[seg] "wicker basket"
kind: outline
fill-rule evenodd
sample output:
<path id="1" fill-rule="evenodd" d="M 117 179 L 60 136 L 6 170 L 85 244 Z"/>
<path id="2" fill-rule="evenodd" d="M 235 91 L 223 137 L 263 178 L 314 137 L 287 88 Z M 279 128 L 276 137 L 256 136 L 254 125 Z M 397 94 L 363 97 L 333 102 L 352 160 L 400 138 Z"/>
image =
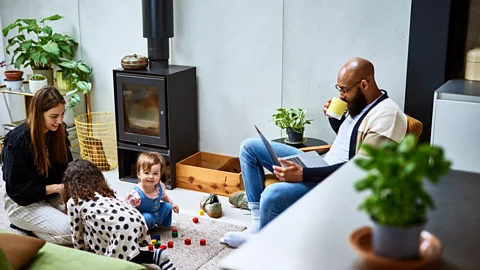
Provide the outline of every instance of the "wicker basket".
<path id="1" fill-rule="evenodd" d="M 116 137 L 116 129 L 115 114 L 110 112 L 92 112 L 85 114 L 79 115 L 75 118 L 75 122 L 82 159 L 89 160 L 97 166 L 102 171 L 107 171 L 115 169 L 118 165 Z"/>

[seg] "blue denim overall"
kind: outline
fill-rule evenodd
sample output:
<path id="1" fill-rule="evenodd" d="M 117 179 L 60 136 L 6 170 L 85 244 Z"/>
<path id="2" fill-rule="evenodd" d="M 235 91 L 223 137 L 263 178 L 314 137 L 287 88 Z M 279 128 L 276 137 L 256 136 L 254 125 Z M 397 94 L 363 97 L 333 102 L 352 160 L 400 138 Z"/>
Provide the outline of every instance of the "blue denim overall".
<path id="1" fill-rule="evenodd" d="M 159 193 L 157 199 L 152 199 L 146 196 L 144 192 L 137 186 L 134 187 L 140 196 L 141 202 L 137 208 L 141 213 L 143 215 L 149 229 L 151 229 L 158 225 L 165 228 L 170 228 L 172 220 L 172 206 L 170 203 L 161 201 L 162 193 L 163 191 L 159 183 L 158 187 Z"/>

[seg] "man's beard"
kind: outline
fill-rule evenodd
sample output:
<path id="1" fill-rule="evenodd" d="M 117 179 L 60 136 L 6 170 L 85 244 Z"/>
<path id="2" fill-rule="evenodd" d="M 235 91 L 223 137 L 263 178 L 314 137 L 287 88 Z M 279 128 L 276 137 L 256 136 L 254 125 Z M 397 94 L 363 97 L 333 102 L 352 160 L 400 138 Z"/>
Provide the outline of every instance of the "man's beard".
<path id="1" fill-rule="evenodd" d="M 367 105 L 367 100 L 360 87 L 358 87 L 357 86 L 355 95 L 352 100 L 352 101 L 348 103 L 347 107 L 350 115 L 354 117 L 360 114 L 362 111 Z"/>

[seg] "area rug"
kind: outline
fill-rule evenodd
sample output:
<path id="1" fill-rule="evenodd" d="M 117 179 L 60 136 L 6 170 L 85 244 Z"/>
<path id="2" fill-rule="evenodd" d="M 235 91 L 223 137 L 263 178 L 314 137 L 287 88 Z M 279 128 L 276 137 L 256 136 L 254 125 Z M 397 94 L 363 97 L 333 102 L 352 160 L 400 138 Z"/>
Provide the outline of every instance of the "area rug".
<path id="1" fill-rule="evenodd" d="M 173 227 L 177 228 L 178 232 L 178 237 L 173 239 L 171 230 L 164 230 L 158 229 L 152 232 L 152 235 L 158 234 L 161 238 L 160 242 L 166 245 L 169 240 L 173 241 L 174 247 L 166 251 L 179 270 L 191 270 L 195 269 L 208 270 L 217 269 L 218 262 L 230 253 L 232 249 L 218 241 L 226 232 L 233 231 L 243 231 L 246 227 L 215 220 L 208 217 L 209 216 L 198 217 L 199 222 L 195 224 L 192 220 L 193 217 L 185 214 L 173 214 Z M 26 234 L 21 231 L 10 228 L 10 223 L 4 209 L 4 203 L 3 198 L 0 198 L 0 230 L 6 230 L 20 234 Z M 191 245 L 187 245 L 183 242 L 187 237 L 191 239 Z M 206 246 L 200 246 L 200 239 L 206 239 Z M 151 266 L 151 270 L 156 268 Z"/>
<path id="2" fill-rule="evenodd" d="M 225 245 L 220 243 L 219 240 L 226 232 L 233 231 L 243 231 L 246 227 L 223 222 L 212 219 L 205 215 L 198 218 L 199 222 L 195 224 L 192 220 L 193 217 L 185 214 L 174 214 L 172 226 L 178 230 L 178 237 L 173 239 L 171 230 L 163 230 L 159 229 L 152 232 L 153 235 L 158 234 L 161 238 L 160 243 L 167 245 L 167 241 L 173 241 L 174 247 L 166 250 L 172 260 L 180 270 L 200 269 L 204 270 L 217 269 L 217 265 L 219 261 L 233 250 Z M 186 246 L 185 242 L 186 237 L 191 239 L 191 244 Z M 200 243 L 201 238 L 206 240 L 206 245 L 201 247 Z"/>

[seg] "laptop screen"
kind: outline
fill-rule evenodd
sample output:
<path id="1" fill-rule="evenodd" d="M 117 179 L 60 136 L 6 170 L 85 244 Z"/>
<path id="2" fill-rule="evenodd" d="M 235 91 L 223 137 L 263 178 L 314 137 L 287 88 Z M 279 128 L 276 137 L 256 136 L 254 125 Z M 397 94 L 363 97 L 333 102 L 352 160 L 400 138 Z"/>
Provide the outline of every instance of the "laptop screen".
<path id="1" fill-rule="evenodd" d="M 255 124 L 255 127 L 266 148 L 272 160 L 273 164 L 277 166 L 282 167 L 281 163 L 278 160 L 278 158 L 273 149 L 270 143 L 264 136 L 256 126 Z"/>

